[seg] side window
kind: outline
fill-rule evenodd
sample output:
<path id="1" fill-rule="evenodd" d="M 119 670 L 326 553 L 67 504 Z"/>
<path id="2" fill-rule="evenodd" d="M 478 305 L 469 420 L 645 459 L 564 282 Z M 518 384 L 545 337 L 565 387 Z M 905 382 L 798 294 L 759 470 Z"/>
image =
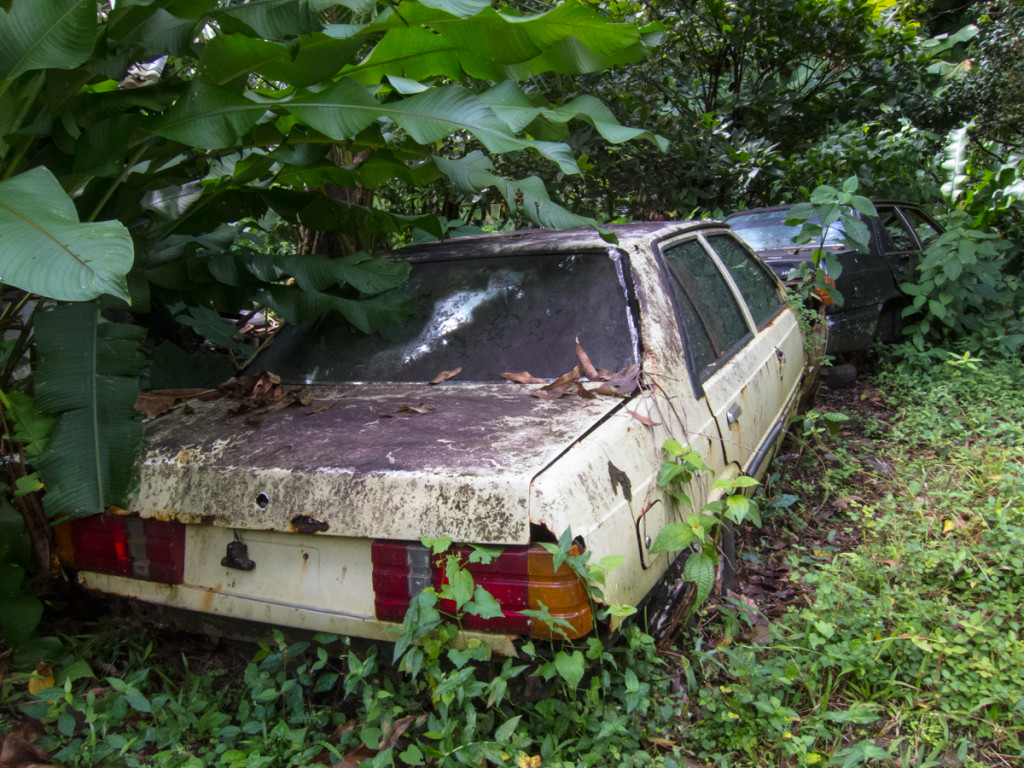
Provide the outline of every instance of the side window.
<path id="1" fill-rule="evenodd" d="M 934 240 L 938 238 L 941 233 L 939 228 L 919 212 L 912 209 L 902 209 L 902 214 L 921 242 L 922 248 L 926 248 L 930 246 Z"/>
<path id="2" fill-rule="evenodd" d="M 776 316 L 785 303 L 776 281 L 761 263 L 733 238 L 726 235 L 714 235 L 708 238 L 708 242 L 725 265 L 736 283 L 757 325 L 761 327 Z"/>
<path id="3" fill-rule="evenodd" d="M 885 247 L 886 252 L 910 251 L 917 250 L 917 241 L 913 234 L 905 224 L 895 208 L 878 208 L 878 214 L 892 242 Z"/>
<path id="4" fill-rule="evenodd" d="M 879 209 L 878 213 L 895 247 L 894 251 L 898 252 L 917 251 L 922 248 L 926 248 L 942 233 L 936 226 L 921 214 L 911 209 L 898 210 L 894 208 Z M 888 246 L 886 252 L 892 252 Z"/>
<path id="5" fill-rule="evenodd" d="M 670 273 L 669 280 L 674 301 L 683 326 L 684 338 L 701 378 L 705 378 L 728 352 L 740 344 L 750 331 L 733 293 L 704 246 L 697 239 L 690 239 L 667 248 L 663 253 Z"/>

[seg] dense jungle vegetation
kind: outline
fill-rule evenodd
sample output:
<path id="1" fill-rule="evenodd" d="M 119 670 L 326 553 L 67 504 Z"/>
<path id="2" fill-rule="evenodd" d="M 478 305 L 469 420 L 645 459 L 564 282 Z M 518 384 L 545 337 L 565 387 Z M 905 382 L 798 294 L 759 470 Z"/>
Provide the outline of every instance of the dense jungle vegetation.
<path id="1" fill-rule="evenodd" d="M 0 514 L 0 764 L 221 766 L 386 765 L 1013 765 L 1022 761 L 1024 481 L 1021 248 L 1024 244 L 1024 9 L 1015 0 L 907 2 L 903 0 L 689 0 L 489 4 L 480 0 L 0 0 L 0 404 L 6 484 Z M 758 499 L 763 527 L 744 533 L 743 590 L 703 604 L 691 630 L 656 640 L 631 623 L 615 645 L 526 646 L 519 660 L 490 659 L 485 648 L 453 649 L 446 629 L 410 620 L 393 652 L 340 638 L 278 639 L 255 648 L 89 615 L 53 566 L 52 522 L 96 513 L 130 494 L 143 434 L 133 405 L 141 389 L 216 385 L 241 369 L 257 350 L 254 317 L 294 322 L 335 311 L 369 333 L 403 310 L 403 270 L 379 254 L 411 240 L 533 225 L 564 227 L 633 219 L 717 217 L 746 207 L 807 200 L 825 185 L 839 189 L 855 178 L 859 194 L 920 202 L 948 228 L 909 283 L 906 341 L 878 351 L 857 389 L 827 394 L 794 426 L 787 448 Z"/>

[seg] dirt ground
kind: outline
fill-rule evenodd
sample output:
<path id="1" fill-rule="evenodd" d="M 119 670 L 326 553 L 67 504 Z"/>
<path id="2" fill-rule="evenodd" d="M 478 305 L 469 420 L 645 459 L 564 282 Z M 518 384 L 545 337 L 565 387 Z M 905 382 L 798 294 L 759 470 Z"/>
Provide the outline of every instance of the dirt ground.
<path id="1" fill-rule="evenodd" d="M 854 549 L 859 543 L 859 529 L 846 513 L 852 504 L 870 505 L 885 495 L 892 470 L 876 437 L 886 432 L 892 414 L 865 377 L 845 389 L 832 390 L 822 387 L 813 407 L 821 413 L 842 413 L 848 416 L 837 437 L 850 456 L 843 458 L 852 475 L 845 483 L 856 491 L 836 494 L 827 490 L 826 474 L 842 465 L 826 447 L 811 445 L 802 436 L 802 423 L 794 423 L 771 471 L 773 479 L 769 498 L 762 501 L 763 527 L 747 525 L 737 531 L 737 563 L 736 588 L 731 597 L 750 606 L 761 617 L 752 634 L 767 633 L 768 624 L 794 606 L 811 602 L 808 587 L 789 577 L 793 569 L 788 561 L 795 552 L 840 552 Z M 722 602 L 721 597 L 705 610 L 701 629 L 712 643 L 720 627 L 715 615 Z M 791 514 L 765 508 L 772 499 L 785 501 L 786 496 L 794 497 Z"/>

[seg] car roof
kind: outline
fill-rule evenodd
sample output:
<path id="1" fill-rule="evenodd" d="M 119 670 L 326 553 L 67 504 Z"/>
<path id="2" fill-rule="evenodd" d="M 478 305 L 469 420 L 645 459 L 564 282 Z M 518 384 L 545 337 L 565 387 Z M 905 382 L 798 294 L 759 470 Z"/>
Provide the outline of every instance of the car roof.
<path id="1" fill-rule="evenodd" d="M 565 230 L 538 228 L 459 237 L 446 240 L 407 246 L 392 253 L 395 257 L 405 260 L 415 260 L 437 258 L 457 258 L 470 256 L 507 255 L 548 250 L 558 251 L 615 247 L 613 243 L 606 242 L 596 228 L 587 227 Z M 603 229 L 614 233 L 620 247 L 642 241 L 651 241 L 691 231 L 722 227 L 722 222 L 710 220 L 686 221 L 645 221 L 602 225 Z"/>
<path id="2" fill-rule="evenodd" d="M 725 217 L 724 221 L 726 222 L 735 217 L 756 213 L 767 213 L 788 210 L 799 203 L 790 203 L 773 206 L 760 207 L 752 208 L 734 212 Z M 902 208 L 913 208 L 918 210 L 922 210 L 922 204 L 899 200 L 869 198 L 874 205 L 898 206 Z"/>

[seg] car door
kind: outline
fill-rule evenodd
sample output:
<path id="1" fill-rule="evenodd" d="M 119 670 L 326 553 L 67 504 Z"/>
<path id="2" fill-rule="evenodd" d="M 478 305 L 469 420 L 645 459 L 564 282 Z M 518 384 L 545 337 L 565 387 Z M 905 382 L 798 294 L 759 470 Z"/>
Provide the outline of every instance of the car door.
<path id="1" fill-rule="evenodd" d="M 745 468 L 749 474 L 758 475 L 776 443 L 788 424 L 789 403 L 797 398 L 804 367 L 804 349 L 803 338 L 793 313 L 785 311 L 787 306 L 779 281 L 760 259 L 744 244 L 728 233 L 708 233 L 705 239 L 728 272 L 748 311 L 756 334 L 754 342 L 767 353 L 768 361 L 774 358 L 775 368 L 768 364 L 767 368 L 777 373 L 765 386 L 770 427 L 765 433 L 759 446 Z"/>
<path id="2" fill-rule="evenodd" d="M 921 211 L 911 206 L 881 203 L 876 205 L 880 220 L 887 236 L 883 236 L 881 249 L 885 256 L 897 287 L 901 283 L 913 280 L 916 267 L 924 249 L 942 233 L 943 229 Z"/>
<path id="3" fill-rule="evenodd" d="M 782 391 L 785 375 L 779 377 L 786 355 L 800 359 L 800 354 L 794 355 L 787 339 L 776 353 L 775 336 L 772 332 L 761 333 L 734 280 L 705 238 L 692 236 L 662 244 L 661 252 L 668 272 L 670 289 L 686 347 L 687 363 L 695 391 L 707 401 L 720 430 L 725 461 L 746 470 L 760 463 L 759 451 L 778 421 L 784 407 Z M 733 236 L 721 230 L 726 239 Z M 746 259 L 753 259 L 743 248 Z M 719 240 L 718 247 L 726 248 Z"/>

